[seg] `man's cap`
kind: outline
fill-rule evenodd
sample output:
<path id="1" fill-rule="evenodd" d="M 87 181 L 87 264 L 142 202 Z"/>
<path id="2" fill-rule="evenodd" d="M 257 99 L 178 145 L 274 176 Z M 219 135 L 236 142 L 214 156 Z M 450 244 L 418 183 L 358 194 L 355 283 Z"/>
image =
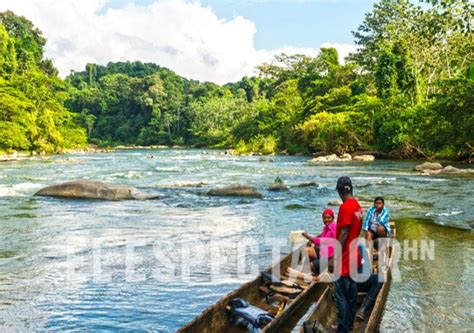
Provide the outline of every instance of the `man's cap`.
<path id="1" fill-rule="evenodd" d="M 353 188 L 351 179 L 347 176 L 340 176 L 337 181 L 336 190 L 343 193 L 352 192 Z"/>

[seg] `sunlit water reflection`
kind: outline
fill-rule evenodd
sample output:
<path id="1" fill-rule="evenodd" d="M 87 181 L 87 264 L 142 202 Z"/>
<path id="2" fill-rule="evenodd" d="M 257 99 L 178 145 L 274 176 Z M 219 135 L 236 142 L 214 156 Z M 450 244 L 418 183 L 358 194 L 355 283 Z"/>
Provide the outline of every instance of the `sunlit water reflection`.
<path id="1" fill-rule="evenodd" d="M 286 239 L 290 230 L 303 229 L 315 233 L 321 229 L 320 211 L 337 198 L 334 188 L 337 177 L 344 174 L 353 177 L 357 198 L 368 202 L 376 195 L 383 194 L 398 224 L 398 239 L 435 240 L 435 260 L 400 261 L 402 283 L 393 283 L 382 323 L 382 330 L 431 330 L 437 329 L 457 331 L 473 328 L 473 210 L 474 180 L 461 177 L 423 177 L 412 172 L 415 162 L 379 161 L 369 164 L 354 163 L 318 166 L 308 165 L 306 157 L 273 156 L 274 162 L 261 162 L 258 157 L 226 157 L 219 151 L 189 150 L 139 150 L 101 154 L 64 156 L 0 164 L 0 328 L 17 331 L 112 330 L 174 331 L 226 293 L 253 276 L 237 274 L 242 261 L 248 274 L 256 264 L 261 270 L 272 262 L 269 238 L 278 238 L 283 241 L 282 252 L 288 251 Z M 145 191 L 161 195 L 160 200 L 111 202 L 79 200 L 75 201 L 33 197 L 33 193 L 47 185 L 80 177 L 136 186 Z M 264 195 L 264 199 L 220 198 L 205 196 L 207 189 L 233 183 L 252 184 Z M 289 192 L 269 192 L 266 187 L 277 177 L 281 177 L 291 187 Z M 135 281 L 128 275 L 126 261 L 130 244 L 136 246 L 133 256 Z M 95 259 L 100 251 L 100 277 L 93 276 Z M 295 187 L 301 182 L 316 181 L 316 187 Z M 218 274 L 211 274 L 212 263 L 218 266 Z M 220 249 L 217 257 L 212 254 L 212 248 Z"/>

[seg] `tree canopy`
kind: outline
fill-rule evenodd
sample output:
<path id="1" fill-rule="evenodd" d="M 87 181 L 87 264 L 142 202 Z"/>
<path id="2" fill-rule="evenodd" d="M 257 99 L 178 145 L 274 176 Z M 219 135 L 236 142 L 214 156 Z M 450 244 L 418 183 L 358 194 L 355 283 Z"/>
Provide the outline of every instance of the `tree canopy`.
<path id="1" fill-rule="evenodd" d="M 35 28 L 30 21 L 11 12 L 0 13 L 0 149 L 5 150 L 19 149 L 24 150 L 34 150 L 51 152 L 84 145 L 86 144 L 85 130 L 75 122 L 76 115 L 67 110 L 64 106 L 64 102 L 68 95 L 68 88 L 64 81 L 58 78 L 56 69 L 52 66 L 52 62 L 44 58 L 43 51 L 45 40 L 39 30 Z"/>
<path id="2" fill-rule="evenodd" d="M 474 142 L 473 96 L 474 78 L 474 47 L 472 30 L 473 4 L 465 0 L 442 1 L 434 0 L 419 4 L 404 0 L 382 0 L 375 4 L 357 30 L 352 33 L 359 50 L 343 61 L 334 48 L 322 48 L 316 57 L 280 54 L 270 62 L 258 65 L 258 75 L 223 85 L 186 79 L 168 69 L 151 63 L 133 62 L 118 62 L 105 65 L 87 64 L 84 71 L 73 72 L 64 80 L 60 80 L 53 65 L 43 54 L 45 40 L 40 32 L 26 19 L 9 12 L 0 14 L 0 148 L 55 150 L 88 142 L 104 145 L 127 144 L 151 145 L 155 144 L 218 147 L 234 147 L 239 152 L 259 151 L 265 153 L 286 152 L 291 153 L 341 153 L 362 150 L 378 150 L 402 157 L 425 155 L 454 158 L 472 157 Z"/>

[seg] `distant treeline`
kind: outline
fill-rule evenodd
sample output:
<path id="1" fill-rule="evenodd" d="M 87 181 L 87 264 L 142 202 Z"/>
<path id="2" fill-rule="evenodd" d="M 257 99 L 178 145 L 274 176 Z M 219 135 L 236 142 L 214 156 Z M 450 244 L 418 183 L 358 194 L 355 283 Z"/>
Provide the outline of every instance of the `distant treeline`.
<path id="1" fill-rule="evenodd" d="M 186 79 L 167 69 L 154 64 L 137 62 L 110 63 L 106 66 L 88 64 L 84 72 L 74 72 L 63 81 L 59 79 L 51 62 L 43 57 L 44 37 L 26 19 L 7 12 L 0 15 L 0 149 L 43 149 L 51 151 L 88 142 L 101 145 L 136 144 L 192 145 L 202 147 L 232 147 L 242 153 L 253 151 L 272 153 L 284 151 L 291 153 L 339 153 L 366 150 L 389 152 L 398 157 L 431 156 L 462 159 L 472 157 L 474 144 L 474 45 L 472 27 L 474 5 L 468 1 L 432 1 L 420 6 L 404 1 L 383 0 L 377 3 L 353 35 L 360 50 L 342 64 L 335 49 L 323 47 L 317 57 L 281 54 L 272 61 L 258 67 L 259 75 L 221 86 Z"/>

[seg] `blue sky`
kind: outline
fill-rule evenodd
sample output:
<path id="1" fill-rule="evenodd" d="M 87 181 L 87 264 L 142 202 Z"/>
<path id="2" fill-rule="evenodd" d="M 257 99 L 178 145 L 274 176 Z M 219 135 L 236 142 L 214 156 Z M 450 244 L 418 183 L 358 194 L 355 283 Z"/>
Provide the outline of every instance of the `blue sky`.
<path id="1" fill-rule="evenodd" d="M 231 19 L 237 16 L 242 16 L 253 21 L 256 25 L 255 46 L 259 48 L 271 49 L 285 46 L 308 47 L 315 47 L 329 41 L 336 43 L 353 43 L 351 31 L 356 30 L 364 18 L 365 13 L 369 12 L 376 1 L 364 0 L 329 1 L 325 0 L 303 0 L 299 1 L 283 0 L 254 0 L 250 1 L 226 0 L 201 0 L 200 3 L 211 8 L 220 19 Z M 126 4 L 131 2 L 141 5 L 148 5 L 154 0 L 141 0 L 135 1 L 115 0 L 108 1 L 104 9 L 122 7 Z"/>
<path id="2" fill-rule="evenodd" d="M 206 0 L 105 0 L 0 0 L 0 10 L 11 10 L 30 19 L 43 33 L 46 38 L 45 55 L 53 61 L 61 76 L 66 76 L 72 70 L 83 70 L 87 63 L 105 64 L 117 61 L 133 61 L 152 62 L 171 69 L 188 78 L 219 83 L 224 83 L 241 79 L 245 75 L 257 75 L 256 67 L 265 62 L 272 62 L 279 53 L 317 55 L 321 47 L 333 47 L 338 50 L 341 62 L 349 53 L 357 51 L 350 31 L 356 30 L 372 7 L 373 1 L 363 0 L 319 1 L 296 1 L 270 0 L 266 1 Z"/>
<path id="3" fill-rule="evenodd" d="M 373 1 L 240 1 L 222 1 L 211 0 L 200 2 L 211 6 L 218 16 L 229 18 L 238 15 L 248 18 L 255 22 L 257 27 L 255 42 L 257 48 L 276 48 L 284 46 L 312 47 L 320 45 L 328 40 L 339 43 L 352 43 L 353 39 L 350 31 L 355 30 L 362 21 L 366 12 L 370 11 Z"/>

